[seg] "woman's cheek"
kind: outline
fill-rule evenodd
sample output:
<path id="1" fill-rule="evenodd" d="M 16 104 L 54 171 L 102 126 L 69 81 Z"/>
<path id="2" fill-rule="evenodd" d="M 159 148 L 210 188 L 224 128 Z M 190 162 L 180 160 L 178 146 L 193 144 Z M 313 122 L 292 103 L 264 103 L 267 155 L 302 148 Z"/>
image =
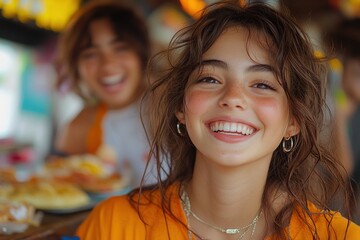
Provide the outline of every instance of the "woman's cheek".
<path id="1" fill-rule="evenodd" d="M 252 106 L 254 106 L 256 112 L 260 119 L 267 119 L 275 121 L 283 121 L 285 116 L 287 116 L 289 111 L 288 110 L 286 103 L 277 99 L 267 98 L 263 98 L 265 99 L 258 99 L 253 102 Z"/>
<path id="2" fill-rule="evenodd" d="M 209 94 L 202 91 L 191 91 L 187 94 L 186 101 L 186 110 L 188 113 L 195 114 L 201 113 L 206 107 L 209 103 L 209 98 L 210 98 Z"/>
<path id="3" fill-rule="evenodd" d="M 99 70 L 98 68 L 98 64 L 95 62 L 88 62 L 90 61 L 83 63 L 79 65 L 79 72 L 82 79 L 87 81 L 90 79 L 95 78 L 95 76 L 97 76 Z"/>

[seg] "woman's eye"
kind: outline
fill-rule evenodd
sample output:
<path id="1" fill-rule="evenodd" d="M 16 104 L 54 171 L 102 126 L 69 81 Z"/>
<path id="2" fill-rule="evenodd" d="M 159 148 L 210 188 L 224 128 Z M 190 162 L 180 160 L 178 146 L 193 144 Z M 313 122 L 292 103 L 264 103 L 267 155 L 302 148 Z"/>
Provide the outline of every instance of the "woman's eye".
<path id="1" fill-rule="evenodd" d="M 115 45 L 114 44 L 113 48 L 115 52 L 121 52 L 125 51 L 129 49 L 129 46 L 126 44 L 120 43 Z"/>
<path id="2" fill-rule="evenodd" d="M 269 84 L 265 83 L 257 83 L 253 85 L 254 88 L 263 89 L 267 89 L 274 90 L 276 89 Z"/>
<path id="3" fill-rule="evenodd" d="M 211 77 L 204 77 L 200 79 L 199 82 L 202 83 L 219 83 L 219 81 Z"/>
<path id="4" fill-rule="evenodd" d="M 96 57 L 97 55 L 96 51 L 85 51 L 81 53 L 80 57 L 84 59 L 91 59 Z"/>
<path id="5" fill-rule="evenodd" d="M 113 49 L 117 52 L 122 52 L 126 50 L 127 48 L 123 46 L 118 46 Z"/>

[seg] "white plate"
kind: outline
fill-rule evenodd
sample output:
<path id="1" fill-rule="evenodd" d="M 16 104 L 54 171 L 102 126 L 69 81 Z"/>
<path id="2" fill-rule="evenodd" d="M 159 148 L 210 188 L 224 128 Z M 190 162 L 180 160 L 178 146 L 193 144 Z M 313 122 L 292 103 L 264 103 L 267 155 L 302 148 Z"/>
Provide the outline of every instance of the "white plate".
<path id="1" fill-rule="evenodd" d="M 45 213 L 58 214 L 70 214 L 79 212 L 83 211 L 90 210 L 94 207 L 97 205 L 96 204 L 100 201 L 98 201 L 91 199 L 91 200 L 88 204 L 81 206 L 73 208 L 54 209 L 37 209 Z"/>

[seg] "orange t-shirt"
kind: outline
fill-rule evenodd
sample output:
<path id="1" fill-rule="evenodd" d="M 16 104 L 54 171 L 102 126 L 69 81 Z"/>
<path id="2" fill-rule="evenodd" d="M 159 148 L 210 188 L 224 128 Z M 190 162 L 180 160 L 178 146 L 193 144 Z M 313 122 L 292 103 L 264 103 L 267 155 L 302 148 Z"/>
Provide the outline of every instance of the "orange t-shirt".
<path id="1" fill-rule="evenodd" d="M 146 223 L 145 225 L 141 220 L 137 212 L 129 203 L 127 196 L 119 196 L 108 199 L 99 204 L 77 230 L 77 235 L 82 240 L 94 240 L 127 239 L 131 240 L 158 239 L 182 239 L 188 239 L 187 222 L 185 214 L 183 210 L 180 198 L 178 193 L 180 184 L 175 184 L 169 188 L 167 193 L 170 199 L 171 209 L 174 214 L 184 225 L 175 220 L 167 214 L 164 216 L 160 206 L 160 195 L 159 191 L 145 193 L 146 196 L 142 202 L 144 204 L 140 206 L 140 210 Z M 312 239 L 311 231 L 301 222 L 297 214 L 293 214 L 290 221 L 290 239 L 297 239 L 299 240 Z M 330 232 L 330 239 L 344 239 L 345 231 L 348 221 L 338 213 L 332 213 L 334 215 L 331 224 L 334 230 Z M 330 214 L 320 214 L 315 215 L 313 219 L 316 223 L 320 239 L 328 239 L 328 231 L 326 217 Z M 347 240 L 353 240 L 360 239 L 360 227 L 350 221 L 350 223 L 346 237 Z M 311 203 L 309 209 L 313 212 L 320 212 Z M 266 239 L 271 240 L 271 236 Z"/>

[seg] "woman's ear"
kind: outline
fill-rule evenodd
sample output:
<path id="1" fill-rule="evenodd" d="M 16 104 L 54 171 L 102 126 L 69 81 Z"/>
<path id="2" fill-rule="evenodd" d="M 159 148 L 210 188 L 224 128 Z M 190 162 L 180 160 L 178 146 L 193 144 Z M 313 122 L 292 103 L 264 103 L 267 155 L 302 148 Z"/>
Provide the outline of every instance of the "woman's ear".
<path id="1" fill-rule="evenodd" d="M 295 118 L 293 118 L 293 116 L 289 122 L 288 126 L 286 130 L 286 134 L 285 137 L 289 137 L 297 135 L 300 132 L 300 128 L 298 123 Z"/>
<path id="2" fill-rule="evenodd" d="M 177 111 L 175 114 L 177 118 L 180 123 L 185 124 L 185 115 L 182 110 L 181 111 Z"/>

